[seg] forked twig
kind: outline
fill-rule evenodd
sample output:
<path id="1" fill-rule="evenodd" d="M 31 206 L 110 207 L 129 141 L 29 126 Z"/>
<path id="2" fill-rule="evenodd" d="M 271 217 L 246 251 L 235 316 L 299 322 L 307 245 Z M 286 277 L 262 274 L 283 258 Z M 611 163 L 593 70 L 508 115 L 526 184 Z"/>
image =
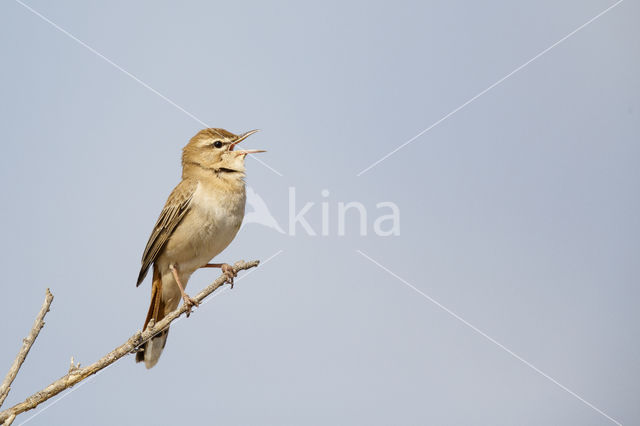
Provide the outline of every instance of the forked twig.
<path id="1" fill-rule="evenodd" d="M 42 390 L 33 394 L 24 401 L 10 408 L 0 412 L 0 423 L 11 421 L 18 415 L 36 407 L 40 404 L 112 364 L 127 355 L 135 352 L 140 345 L 168 327 L 176 319 L 187 311 L 187 306 L 183 304 L 160 321 L 143 331 L 138 331 L 123 344 L 119 346 L 91 365 L 80 368 L 70 368 L 68 373 L 52 383 Z M 223 274 L 198 294 L 194 299 L 200 302 L 228 281 L 227 275 Z M 234 272 L 248 269 L 258 266 L 259 261 L 255 260 L 249 262 L 239 261 L 233 267 Z"/>

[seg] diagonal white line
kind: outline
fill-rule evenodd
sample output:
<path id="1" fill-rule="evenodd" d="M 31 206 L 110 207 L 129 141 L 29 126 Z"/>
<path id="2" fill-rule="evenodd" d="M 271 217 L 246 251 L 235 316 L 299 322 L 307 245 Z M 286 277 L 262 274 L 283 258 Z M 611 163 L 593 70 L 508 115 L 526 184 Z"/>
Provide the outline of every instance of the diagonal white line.
<path id="1" fill-rule="evenodd" d="M 272 167 L 270 166 L 262 160 L 261 160 L 254 155 L 248 155 L 248 157 L 252 158 L 262 165 L 270 170 L 274 173 L 281 177 L 284 175 Z"/>
<path id="2" fill-rule="evenodd" d="M 365 173 L 397 152 L 411 143 L 415 140 L 464 108 L 518 72 L 581 30 L 623 2 L 625 0 L 618 0 L 618 1 L 589 20 L 527 61 L 480 92 L 447 114 L 422 131 L 361 171 L 356 176 L 358 177 Z"/>
<path id="3" fill-rule="evenodd" d="M 360 250 L 355 251 L 401 282 L 428 300 L 447 313 L 503 350 L 553 383 L 579 400 L 594 410 L 614 423 L 621 426 L 621 423 L 616 420 L 553 378 L 508 348 L 463 318 L 433 298 L 416 287 L 381 264 Z"/>
<path id="4" fill-rule="evenodd" d="M 253 268 L 246 273 L 239 277 L 234 280 L 237 282 L 249 275 L 260 267 L 264 266 L 273 259 L 285 251 L 281 249 L 279 250 L 264 261 L 261 261 L 258 268 Z M 228 287 L 222 287 L 201 303 L 202 306 L 207 303 L 211 300 L 219 296 L 228 291 Z M 182 316 L 172 322 L 172 326 L 179 322 L 186 317 Z M 145 339 L 141 344 L 147 341 Z M 196 308 L 196 311 L 201 308 Z M 149 337 L 152 338 L 153 336 Z"/>
<path id="5" fill-rule="evenodd" d="M 284 251 L 285 250 L 281 249 L 279 250 L 264 261 L 261 261 L 259 267 L 263 266 L 270 262 L 270 261 L 284 252 Z M 241 279 L 246 277 L 258 269 L 259 268 L 254 268 L 250 270 L 245 274 L 242 277 L 238 278 L 238 282 Z"/>
<path id="6" fill-rule="evenodd" d="M 260 264 L 258 268 L 253 268 L 246 273 L 236 279 L 235 278 L 235 282 L 239 281 L 246 277 L 256 270 L 270 262 L 273 259 L 285 251 L 281 249 L 275 253 L 265 260 L 260 262 Z M 216 294 L 212 295 L 212 297 L 211 297 L 206 300 L 202 302 L 202 306 L 214 297 L 222 293 L 223 292 L 219 292 Z M 180 317 L 174 321 L 174 323 L 180 320 L 185 317 Z"/>
<path id="7" fill-rule="evenodd" d="M 70 38 L 126 75 L 173 106 L 205 127 L 212 127 L 193 114 L 134 75 L 78 38 L 54 22 L 49 19 L 33 8 L 20 0 L 13 0 Z M 283 176 L 284 175 L 261 160 L 255 158 L 258 162 L 279 176 Z"/>
<path id="8" fill-rule="evenodd" d="M 38 416 L 48 409 L 62 400 L 72 393 L 79 389 L 84 385 L 88 383 L 93 381 L 97 376 L 101 374 L 105 371 L 110 368 L 116 364 L 111 364 L 95 374 L 80 383 L 72 388 L 38 411 L 17 426 L 22 426 L 29 422 L 34 418 Z"/>
<path id="9" fill-rule="evenodd" d="M 209 128 L 209 125 L 152 87 L 99 52 L 63 28 L 20 0 L 14 0 L 19 4 L 61 32 L 82 46 L 114 67 L 126 75 L 170 104 L 204 126 Z"/>

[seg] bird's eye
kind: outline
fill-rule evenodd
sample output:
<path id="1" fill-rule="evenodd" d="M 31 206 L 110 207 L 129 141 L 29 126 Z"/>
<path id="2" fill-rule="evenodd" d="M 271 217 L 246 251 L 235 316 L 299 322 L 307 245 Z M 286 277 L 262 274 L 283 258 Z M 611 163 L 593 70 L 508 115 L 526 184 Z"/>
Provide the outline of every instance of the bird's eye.
<path id="1" fill-rule="evenodd" d="M 220 141 L 215 141 L 213 144 L 214 147 L 217 148 L 221 148 L 223 145 L 224 144 Z"/>

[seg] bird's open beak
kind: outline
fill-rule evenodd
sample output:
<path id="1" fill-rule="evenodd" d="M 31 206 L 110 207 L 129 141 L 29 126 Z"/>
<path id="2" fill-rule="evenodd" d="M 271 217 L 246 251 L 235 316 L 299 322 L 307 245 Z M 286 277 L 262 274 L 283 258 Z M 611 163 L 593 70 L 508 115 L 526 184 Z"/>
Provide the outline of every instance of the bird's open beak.
<path id="1" fill-rule="evenodd" d="M 236 150 L 238 151 L 234 151 L 234 153 L 242 155 L 250 154 L 268 152 L 265 150 Z"/>
<path id="2" fill-rule="evenodd" d="M 251 135 L 259 131 L 260 130 L 256 129 L 244 133 L 238 136 L 238 139 L 231 144 L 229 148 L 230 151 L 233 151 L 236 145 Z M 237 150 L 239 151 L 234 151 L 235 153 L 240 154 L 245 154 L 243 155 L 250 154 L 263 152 L 267 152 L 263 150 Z"/>

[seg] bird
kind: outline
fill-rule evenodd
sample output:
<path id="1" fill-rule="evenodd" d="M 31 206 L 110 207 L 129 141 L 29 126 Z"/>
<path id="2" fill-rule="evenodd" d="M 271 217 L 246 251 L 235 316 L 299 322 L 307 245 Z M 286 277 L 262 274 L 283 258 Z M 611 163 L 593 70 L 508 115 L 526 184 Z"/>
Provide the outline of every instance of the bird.
<path id="1" fill-rule="evenodd" d="M 187 308 L 187 317 L 198 303 L 184 291 L 190 277 L 196 270 L 205 267 L 221 268 L 231 286 L 235 275 L 232 267 L 225 263 L 208 263 L 231 243 L 241 226 L 244 215 L 246 199 L 245 184 L 245 159 L 248 154 L 261 153 L 265 150 L 236 150 L 236 145 L 259 130 L 253 130 L 237 135 L 220 128 L 205 128 L 192 137 L 182 151 L 182 179 L 170 194 L 155 224 L 143 253 L 136 287 L 141 284 L 152 266 L 151 302 L 143 327 L 144 331 L 151 322 L 156 323 L 177 308 L 182 298 Z M 136 362 L 143 362 L 148 370 L 156 365 L 165 346 L 169 330 L 168 328 L 142 344 L 136 354 Z"/>

